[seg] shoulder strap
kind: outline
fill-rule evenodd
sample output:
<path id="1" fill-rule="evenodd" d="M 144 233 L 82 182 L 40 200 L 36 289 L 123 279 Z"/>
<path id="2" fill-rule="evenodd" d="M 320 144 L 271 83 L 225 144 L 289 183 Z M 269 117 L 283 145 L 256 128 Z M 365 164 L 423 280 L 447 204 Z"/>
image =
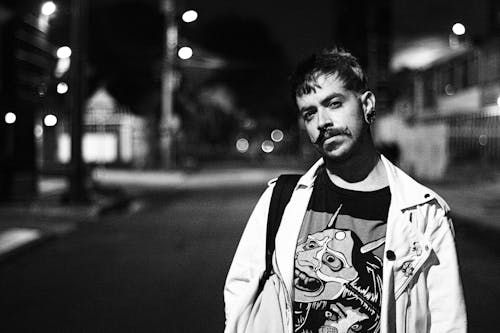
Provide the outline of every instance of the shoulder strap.
<path id="1" fill-rule="evenodd" d="M 287 205 L 291 197 L 297 183 L 301 176 L 298 174 L 286 174 L 278 177 L 272 195 L 268 215 L 266 235 L 266 254 L 265 252 L 266 269 L 260 282 L 259 289 L 259 294 L 262 289 L 265 282 L 271 274 L 272 270 L 272 255 L 275 249 L 275 238 L 280 225 L 282 216 Z"/>

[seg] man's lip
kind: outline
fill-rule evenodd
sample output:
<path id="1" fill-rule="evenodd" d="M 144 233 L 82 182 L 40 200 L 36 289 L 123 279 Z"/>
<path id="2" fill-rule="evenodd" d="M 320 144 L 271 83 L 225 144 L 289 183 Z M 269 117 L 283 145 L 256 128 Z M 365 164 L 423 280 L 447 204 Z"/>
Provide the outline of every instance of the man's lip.
<path id="1" fill-rule="evenodd" d="M 342 136 L 344 135 L 341 134 L 336 134 L 338 135 L 334 135 L 326 138 L 322 141 L 322 145 L 330 143 L 338 139 Z"/>

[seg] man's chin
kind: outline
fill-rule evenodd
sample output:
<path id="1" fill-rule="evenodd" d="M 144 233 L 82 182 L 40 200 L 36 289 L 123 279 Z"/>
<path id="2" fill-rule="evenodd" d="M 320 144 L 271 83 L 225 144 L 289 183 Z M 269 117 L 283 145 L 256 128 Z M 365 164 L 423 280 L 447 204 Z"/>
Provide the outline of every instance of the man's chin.
<path id="1" fill-rule="evenodd" d="M 349 159 L 350 154 L 349 153 L 349 152 L 344 149 L 341 149 L 344 147 L 337 147 L 334 149 L 326 149 L 323 147 L 317 147 L 317 149 L 321 156 L 326 160 L 333 162 L 343 162 Z"/>

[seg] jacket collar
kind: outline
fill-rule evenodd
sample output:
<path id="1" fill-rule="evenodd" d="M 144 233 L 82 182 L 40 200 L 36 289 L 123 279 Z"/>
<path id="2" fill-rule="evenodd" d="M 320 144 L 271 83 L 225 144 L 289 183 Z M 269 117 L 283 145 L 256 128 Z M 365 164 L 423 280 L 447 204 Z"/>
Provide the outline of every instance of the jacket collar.
<path id="1" fill-rule="evenodd" d="M 434 200 L 438 200 L 440 204 L 446 206 L 443 200 L 434 192 L 417 182 L 389 161 L 385 156 L 381 155 L 381 158 L 387 174 L 390 189 L 394 204 L 402 211 L 422 204 Z M 297 188 L 304 187 L 308 188 L 313 186 L 318 169 L 325 163 L 322 157 L 301 177 L 297 184 Z"/>

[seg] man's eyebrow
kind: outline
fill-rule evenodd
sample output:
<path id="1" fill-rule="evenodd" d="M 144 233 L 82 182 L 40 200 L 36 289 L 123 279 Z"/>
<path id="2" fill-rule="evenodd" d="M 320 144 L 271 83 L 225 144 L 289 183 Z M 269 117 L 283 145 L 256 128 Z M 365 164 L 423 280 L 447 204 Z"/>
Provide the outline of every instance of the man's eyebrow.
<path id="1" fill-rule="evenodd" d="M 322 100 L 321 103 L 323 105 L 327 104 L 328 102 L 334 98 L 344 98 L 345 96 L 344 94 L 340 93 L 333 93 L 329 95 Z"/>
<path id="2" fill-rule="evenodd" d="M 316 107 L 314 106 L 304 106 L 306 107 L 301 107 L 299 110 L 300 113 L 303 113 L 307 111 L 311 111 L 316 109 Z"/>

